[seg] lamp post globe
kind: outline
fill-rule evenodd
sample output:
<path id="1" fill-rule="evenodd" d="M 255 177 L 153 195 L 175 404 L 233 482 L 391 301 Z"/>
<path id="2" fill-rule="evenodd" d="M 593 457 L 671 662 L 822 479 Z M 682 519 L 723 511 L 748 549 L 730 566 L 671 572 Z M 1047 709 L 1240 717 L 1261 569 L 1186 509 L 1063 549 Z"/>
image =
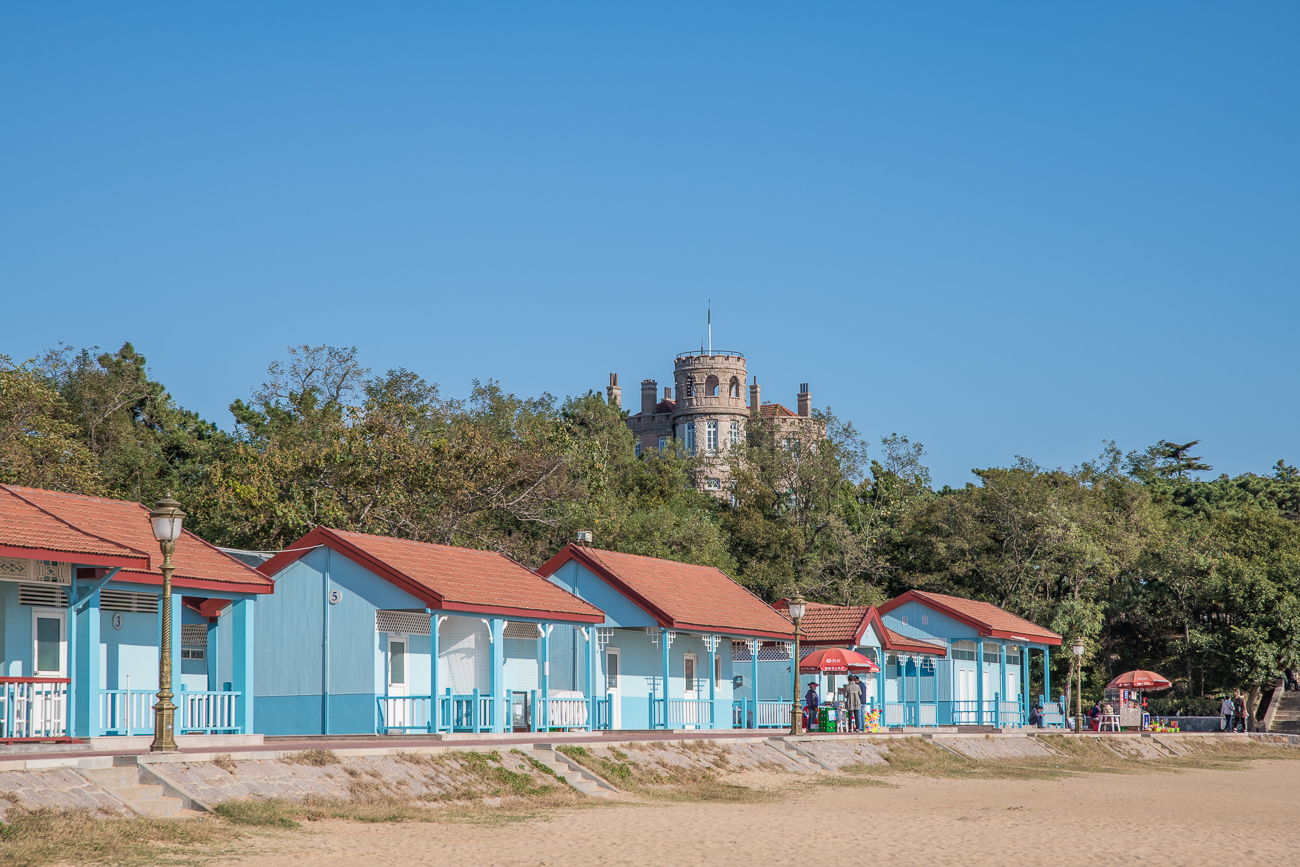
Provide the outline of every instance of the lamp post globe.
<path id="1" fill-rule="evenodd" d="M 181 537 L 183 521 L 186 516 L 179 503 L 168 496 L 156 503 L 149 515 L 154 536 L 159 543 L 163 558 L 161 568 L 163 583 L 159 670 L 159 689 L 155 706 L 155 726 L 154 738 L 150 748 L 152 752 L 176 752 L 177 746 L 175 739 L 175 706 L 172 700 L 172 593 L 171 578 L 173 570 L 172 557 L 176 542 Z"/>
<path id="2" fill-rule="evenodd" d="M 806 601 L 799 592 L 789 600 L 788 611 L 794 627 L 793 631 L 792 678 L 793 690 L 792 700 L 791 735 L 801 735 L 801 723 L 799 695 L 800 672 L 799 668 L 800 658 L 800 623 L 806 611 Z"/>

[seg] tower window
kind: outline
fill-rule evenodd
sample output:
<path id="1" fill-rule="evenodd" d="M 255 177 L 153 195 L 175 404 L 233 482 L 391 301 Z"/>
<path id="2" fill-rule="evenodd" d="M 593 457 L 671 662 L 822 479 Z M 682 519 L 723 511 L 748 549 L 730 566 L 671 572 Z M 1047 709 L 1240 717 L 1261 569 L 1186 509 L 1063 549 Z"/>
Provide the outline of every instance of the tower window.
<path id="1" fill-rule="evenodd" d="M 715 376 L 711 375 L 706 378 L 705 393 L 707 397 L 717 397 L 719 390 L 719 379 Z"/>
<path id="2" fill-rule="evenodd" d="M 641 456 L 642 448 L 639 438 L 634 445 L 634 452 L 635 456 L 639 458 Z"/>
<path id="3" fill-rule="evenodd" d="M 740 443 L 740 423 L 734 420 L 730 422 L 729 431 L 729 444 L 734 446 Z"/>
<path id="4" fill-rule="evenodd" d="M 667 449 L 669 437 L 664 435 L 658 436 L 658 451 L 661 453 Z"/>
<path id="5" fill-rule="evenodd" d="M 694 422 L 688 422 L 685 428 L 685 448 L 688 454 L 694 455 L 695 451 L 695 426 Z"/>
<path id="6" fill-rule="evenodd" d="M 740 385 L 739 381 L 736 377 L 732 377 L 729 384 L 729 397 L 734 398 L 740 398 Z"/>
<path id="7" fill-rule="evenodd" d="M 706 424 L 706 447 L 709 452 L 715 452 L 718 448 L 718 420 L 709 420 Z"/>

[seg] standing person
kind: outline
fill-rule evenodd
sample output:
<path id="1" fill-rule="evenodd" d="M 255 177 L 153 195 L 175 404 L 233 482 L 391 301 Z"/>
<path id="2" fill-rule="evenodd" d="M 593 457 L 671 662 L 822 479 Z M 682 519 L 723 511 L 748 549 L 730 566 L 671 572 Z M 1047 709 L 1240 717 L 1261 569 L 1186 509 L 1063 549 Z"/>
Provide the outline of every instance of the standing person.
<path id="1" fill-rule="evenodd" d="M 846 685 L 844 706 L 848 718 L 850 731 L 858 731 L 861 706 L 861 692 L 854 676 L 850 675 Z"/>
<path id="2" fill-rule="evenodd" d="M 1294 667 L 1288 667 L 1285 672 L 1286 682 L 1284 691 L 1296 691 L 1300 686 L 1297 681 L 1297 673 Z"/>
<path id="3" fill-rule="evenodd" d="M 1239 691 L 1234 695 L 1233 700 L 1235 723 L 1239 730 L 1244 732 L 1246 723 L 1245 714 L 1245 695 Z"/>
<path id="4" fill-rule="evenodd" d="M 1233 728 L 1234 705 L 1231 697 L 1225 697 L 1221 703 L 1220 712 L 1223 718 L 1222 727 L 1224 731 L 1232 732 Z"/>
<path id="5" fill-rule="evenodd" d="M 817 689 L 819 684 L 815 681 L 810 681 L 804 699 L 804 719 L 805 723 L 804 727 L 805 731 L 811 731 L 816 720 L 820 702 Z"/>
<path id="6" fill-rule="evenodd" d="M 858 730 L 865 733 L 865 712 L 867 704 L 865 682 L 859 677 L 855 675 L 854 680 L 860 695 L 860 703 L 858 713 Z"/>

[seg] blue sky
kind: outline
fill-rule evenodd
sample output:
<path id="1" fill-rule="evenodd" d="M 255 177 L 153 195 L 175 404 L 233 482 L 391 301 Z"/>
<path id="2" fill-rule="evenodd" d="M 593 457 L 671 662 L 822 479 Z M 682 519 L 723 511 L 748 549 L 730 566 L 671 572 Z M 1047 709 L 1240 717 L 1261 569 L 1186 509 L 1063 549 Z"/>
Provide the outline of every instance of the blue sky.
<path id="1" fill-rule="evenodd" d="M 228 402 L 246 395 L 290 343 L 356 344 L 371 368 L 407 367 L 461 396 L 477 376 L 519 393 L 579 394 L 619 372 L 631 407 L 641 378 L 670 379 L 673 353 L 699 346 L 711 297 L 715 346 L 743 350 L 768 399 L 792 404 L 799 382 L 874 439 L 897 430 L 925 443 L 936 483 L 964 484 L 972 467 L 1009 464 L 1020 453 L 1049 466 L 1078 464 L 1114 437 L 1124 449 L 1198 437 L 1216 473 L 1264 472 L 1279 458 L 1300 461 L 1296 349 L 1300 248 L 1300 4 L 1002 4 L 762 3 L 280 4 L 3 4 L 0 22 L 0 353 L 23 359 L 59 342 L 113 348 L 130 339 L 181 403 L 228 427 Z"/>

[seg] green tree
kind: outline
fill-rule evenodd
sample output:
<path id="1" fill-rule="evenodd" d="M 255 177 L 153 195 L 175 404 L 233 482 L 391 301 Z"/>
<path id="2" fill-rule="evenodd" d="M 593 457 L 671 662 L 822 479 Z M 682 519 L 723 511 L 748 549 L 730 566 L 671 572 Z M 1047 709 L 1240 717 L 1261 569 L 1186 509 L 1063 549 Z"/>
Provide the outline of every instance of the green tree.
<path id="1" fill-rule="evenodd" d="M 102 494 L 105 487 L 96 458 L 82 441 L 77 427 L 66 420 L 68 410 L 56 388 L 27 363 L 15 365 L 9 357 L 0 355 L 0 483 L 90 494 Z"/>

